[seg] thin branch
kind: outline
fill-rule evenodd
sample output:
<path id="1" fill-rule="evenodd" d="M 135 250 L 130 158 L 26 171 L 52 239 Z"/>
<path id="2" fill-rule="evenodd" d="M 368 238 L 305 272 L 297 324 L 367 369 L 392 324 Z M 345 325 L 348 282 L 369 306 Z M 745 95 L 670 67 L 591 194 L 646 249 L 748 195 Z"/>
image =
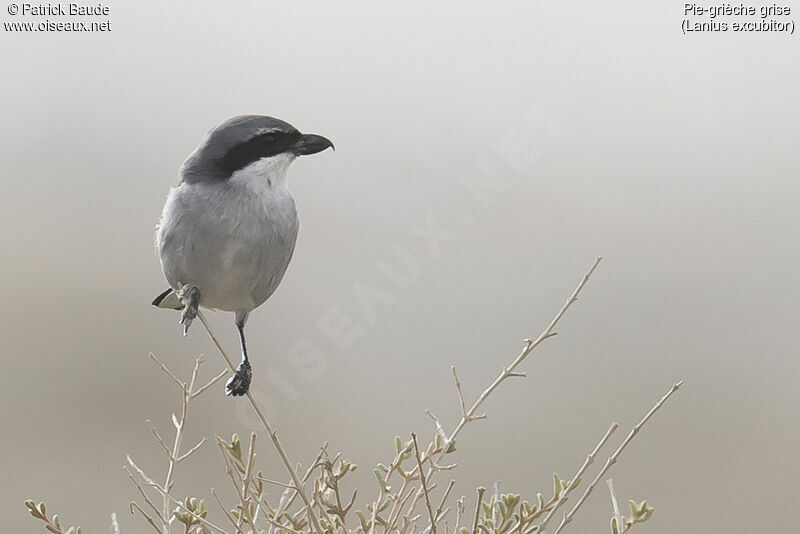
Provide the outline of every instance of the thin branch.
<path id="1" fill-rule="evenodd" d="M 477 487 L 477 494 L 478 492 L 475 514 L 471 534 L 477 534 L 479 518 L 482 500 L 485 491 L 485 487 Z"/>
<path id="2" fill-rule="evenodd" d="M 231 480 L 235 492 L 240 501 L 244 498 L 238 485 L 238 471 L 235 467 L 234 462 L 234 458 L 229 457 L 221 437 L 217 437 L 217 444 L 222 454 L 226 469 L 226 473 Z"/>
<path id="3" fill-rule="evenodd" d="M 303 485 L 277 436 L 277 432 L 268 421 L 263 412 L 249 390 L 246 395 L 262 424 L 266 430 L 274 446 L 282 460 L 291 478 L 297 492 L 303 501 L 307 510 L 310 521 L 314 531 L 321 534 L 322 530 L 317 517 L 314 513 L 310 502 L 304 491 Z M 209 325 L 202 311 L 198 311 L 197 315 L 207 332 L 209 336 L 230 369 L 235 372 L 235 368 L 232 361 L 228 356 L 211 330 Z"/>
<path id="4" fill-rule="evenodd" d="M 242 497 L 239 517 L 237 522 L 237 526 L 241 526 L 243 521 L 246 520 L 253 530 L 253 533 L 257 531 L 252 518 L 250 517 L 248 503 L 250 498 L 249 494 L 250 492 L 251 476 L 255 455 L 255 449 L 256 433 L 252 431 L 250 438 L 248 449 L 247 460 L 244 473 L 241 479 L 242 484 L 241 493 Z"/>
<path id="5" fill-rule="evenodd" d="M 455 366 L 451 366 L 451 370 L 454 377 L 456 389 L 457 389 L 458 398 L 461 410 L 462 417 L 469 417 L 468 414 L 463 394 L 462 387 L 461 383 L 457 374 Z"/>
<path id="6" fill-rule="evenodd" d="M 465 509 L 464 496 L 462 496 L 456 501 L 457 505 L 457 510 L 456 519 L 453 532 L 456 534 L 459 534 L 459 525 L 464 513 Z"/>
<path id="7" fill-rule="evenodd" d="M 462 417 L 452 432 L 445 440 L 438 455 L 439 459 L 446 454 L 457 437 L 467 424 L 478 419 L 484 418 L 485 414 L 475 415 L 478 409 L 503 381 L 511 377 L 524 376 L 524 373 L 516 372 L 516 368 L 544 341 L 556 335 L 555 328 L 568 309 L 576 302 L 580 293 L 602 260 L 602 257 L 598 256 L 591 267 L 581 280 L 573 292 L 559 311 L 536 339 L 524 339 L 525 344 L 522 350 L 516 357 L 509 366 L 502 368 L 501 372 L 497 377 L 479 396 L 471 407 L 467 410 L 463 409 L 467 405 L 464 401 L 460 383 L 454 367 L 451 368 L 455 377 L 457 390 L 459 397 L 459 402 L 462 408 Z M 434 472 L 434 461 L 426 474 L 429 476 Z M 422 491 L 421 487 L 418 492 Z"/>
<path id="8" fill-rule="evenodd" d="M 239 534 L 245 534 L 244 532 L 238 524 L 236 520 L 230 513 L 222 503 L 213 487 L 210 490 L 212 494 L 220 508 L 223 512 L 226 517 L 232 525 L 236 529 Z"/>
<path id="9" fill-rule="evenodd" d="M 441 454 L 445 453 L 465 425 L 476 418 L 475 414 L 478 409 L 498 386 L 506 379 L 514 375 L 515 368 L 526 359 L 529 354 L 545 340 L 555 335 L 554 329 L 566 312 L 577 299 L 579 294 L 603 258 L 598 256 L 594 263 L 562 307 L 542 333 L 534 340 L 526 339 L 524 348 L 508 367 L 504 367 L 499 375 L 480 395 L 470 409 L 465 411 L 460 421 L 445 443 Z"/>
<path id="10" fill-rule="evenodd" d="M 437 508 L 435 516 L 436 520 L 439 520 L 443 514 L 442 513 L 442 509 L 456 481 L 451 479 L 447 488 Z"/>
<path id="11" fill-rule="evenodd" d="M 176 425 L 176 429 L 175 436 L 172 448 L 169 454 L 169 460 L 167 473 L 163 487 L 164 493 L 162 511 L 162 516 L 165 520 L 163 526 L 164 532 L 169 532 L 169 524 L 168 519 L 170 516 L 169 493 L 174 483 L 174 477 L 184 433 L 185 423 L 187 418 L 191 400 L 191 396 L 196 380 L 199 368 L 203 361 L 201 358 L 197 358 L 194 366 L 189 384 L 183 383 L 176 379 L 180 386 L 182 396 L 181 411 L 181 415 Z M 162 362 L 161 363 L 151 352 L 151 356 L 170 376 L 175 377 Z M 173 422 L 177 421 L 173 413 Z"/>
<path id="12" fill-rule="evenodd" d="M 279 481 L 277 481 L 270 479 L 262 477 L 256 477 L 256 479 L 260 480 L 266 483 L 267 483 L 288 489 L 293 490 L 294 486 L 290 484 L 286 484 Z"/>
<path id="13" fill-rule="evenodd" d="M 138 467 L 133 461 L 129 454 L 126 458 L 129 464 L 145 482 L 148 485 L 156 484 L 152 479 L 145 474 L 143 470 Z"/>
<path id="14" fill-rule="evenodd" d="M 185 453 L 180 456 L 176 459 L 177 463 L 182 461 L 188 457 L 193 453 L 199 449 L 206 441 L 206 437 L 203 437 L 200 442 L 199 442 Z"/>
<path id="15" fill-rule="evenodd" d="M 421 486 L 424 493 L 426 505 L 431 523 L 430 526 L 432 534 L 436 534 L 436 519 L 431 504 L 424 471 L 418 445 L 416 433 L 411 434 L 414 445 L 415 453 L 419 474 L 420 474 Z"/>
<path id="16" fill-rule="evenodd" d="M 198 396 L 218 381 L 222 378 L 227 375 L 228 370 L 223 370 L 203 386 L 199 388 L 194 392 L 192 394 L 192 399 Z"/>
<path id="17" fill-rule="evenodd" d="M 407 485 L 405 481 L 398 496 L 398 500 L 400 500 L 400 505 L 398 509 L 398 517 L 401 512 L 405 507 L 407 503 L 410 498 L 414 497 L 414 500 L 411 505 L 408 512 L 404 516 L 404 521 L 410 521 L 411 515 L 413 511 L 418 494 L 416 491 L 412 490 L 407 493 L 401 500 L 401 497 Z M 390 522 L 390 527 L 387 531 L 391 531 L 391 527 L 393 526 L 394 522 Z"/>
<path id="18" fill-rule="evenodd" d="M 446 439 L 447 435 L 442 426 L 439 420 L 430 410 L 426 409 L 425 412 L 434 422 L 436 429 L 437 433 L 443 438 L 441 439 Z"/>
<path id="19" fill-rule="evenodd" d="M 163 534 L 162 530 L 161 530 L 150 516 L 133 500 L 130 504 L 130 513 L 135 516 L 135 510 L 138 510 L 142 515 L 148 522 L 159 534 Z"/>
<path id="20" fill-rule="evenodd" d="M 149 355 L 150 358 L 159 365 L 162 370 L 175 381 L 179 388 L 185 387 L 185 383 L 180 380 L 177 376 L 172 373 L 165 364 L 158 359 L 154 354 L 155 353 L 150 352 Z"/>
<path id="21" fill-rule="evenodd" d="M 680 381 L 672 386 L 668 392 L 657 402 L 643 418 L 640 422 L 636 424 L 617 450 L 610 456 L 603 467 L 575 505 L 569 512 L 564 514 L 563 519 L 553 534 L 557 534 L 571 521 L 575 514 L 591 493 L 599 480 L 603 477 L 610 467 L 616 463 L 618 457 L 631 441 L 638 433 L 641 428 L 650 418 L 666 401 L 670 396 L 678 390 L 684 381 Z"/>
<path id="22" fill-rule="evenodd" d="M 171 451 L 167 445 L 157 431 L 155 427 L 149 419 L 144 421 L 151 426 L 151 431 L 155 437 L 157 441 L 161 446 L 169 459 L 171 456 Z"/>
<path id="23" fill-rule="evenodd" d="M 293 485 L 292 490 L 291 497 L 288 497 L 289 494 L 287 490 L 283 493 L 273 516 L 277 519 L 281 514 L 291 506 L 298 494 Z M 301 483 L 305 484 L 327 450 L 328 443 L 326 440 L 321 447 L 319 452 L 313 462 L 309 466 L 304 475 Z M 270 529 L 268 534 L 272 534 L 272 525 L 270 525 Z"/>
<path id="24" fill-rule="evenodd" d="M 577 487 L 580 479 L 589 466 L 593 464 L 596 456 L 600 450 L 611 436 L 618 428 L 618 424 L 614 422 L 594 448 L 587 456 L 583 464 L 572 478 L 570 484 L 565 488 L 561 492 L 553 506 L 538 527 L 539 532 L 543 532 L 546 526 L 552 518 L 560 506 L 567 500 L 569 493 Z"/>
<path id="25" fill-rule="evenodd" d="M 133 483 L 144 499 L 147 504 L 153 511 L 162 523 L 166 520 L 161 516 L 161 512 L 150 499 L 144 490 L 141 485 L 135 478 L 126 465 L 123 469 L 127 474 Z"/>

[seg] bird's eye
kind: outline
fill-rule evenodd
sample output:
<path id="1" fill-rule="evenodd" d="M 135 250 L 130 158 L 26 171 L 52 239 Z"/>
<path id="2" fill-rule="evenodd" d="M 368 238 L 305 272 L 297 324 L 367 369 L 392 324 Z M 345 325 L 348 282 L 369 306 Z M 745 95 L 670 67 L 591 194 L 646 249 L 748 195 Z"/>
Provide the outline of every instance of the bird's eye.
<path id="1" fill-rule="evenodd" d="M 276 140 L 275 136 L 271 134 L 261 135 L 261 141 L 264 146 L 266 146 L 270 147 L 274 145 Z"/>

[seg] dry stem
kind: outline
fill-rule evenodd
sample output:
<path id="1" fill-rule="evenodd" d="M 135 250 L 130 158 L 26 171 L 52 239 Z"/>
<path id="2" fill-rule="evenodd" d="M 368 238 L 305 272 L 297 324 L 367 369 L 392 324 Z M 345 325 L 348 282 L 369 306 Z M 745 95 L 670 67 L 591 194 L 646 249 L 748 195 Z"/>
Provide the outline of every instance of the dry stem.
<path id="1" fill-rule="evenodd" d="M 421 481 L 421 487 L 424 493 L 425 500 L 431 524 L 431 530 L 432 534 L 436 534 L 436 521 L 430 500 L 428 488 L 426 482 L 425 474 L 423 469 L 422 462 L 418 446 L 417 437 L 415 433 L 411 433 L 414 446 L 416 459 Z"/>
<path id="2" fill-rule="evenodd" d="M 631 441 L 638 433 L 641 428 L 650 418 L 683 383 L 682 380 L 672 386 L 670 389 L 633 428 L 619 447 L 608 459 L 603 467 L 575 505 L 569 512 L 564 514 L 563 519 L 553 534 L 559 534 L 564 527 L 571 521 L 575 514 L 591 493 L 598 482 L 605 474 L 612 465 L 616 462 L 618 457 Z"/>
<path id="3" fill-rule="evenodd" d="M 285 466 L 291 478 L 297 492 L 303 501 L 306 508 L 310 523 L 316 533 L 321 533 L 322 529 L 315 514 L 314 513 L 310 502 L 305 493 L 303 485 L 277 436 L 277 430 L 273 428 L 249 390 L 246 395 L 262 424 L 266 430 L 273 444 Z M 198 311 L 197 315 L 207 332 L 212 341 L 227 364 L 231 371 L 235 372 L 235 367 L 233 363 L 210 328 L 202 311 Z"/>
<path id="4" fill-rule="evenodd" d="M 614 421 L 605 434 L 597 444 L 595 448 L 588 454 L 586 459 L 583 464 L 573 477 L 568 487 L 563 489 L 556 502 L 542 521 L 538 528 L 538 532 L 543 532 L 546 526 L 560 506 L 567 500 L 569 493 L 577 487 L 580 478 L 589 466 L 593 464 L 595 458 L 599 451 L 610 437 L 617 429 L 619 425 Z"/>

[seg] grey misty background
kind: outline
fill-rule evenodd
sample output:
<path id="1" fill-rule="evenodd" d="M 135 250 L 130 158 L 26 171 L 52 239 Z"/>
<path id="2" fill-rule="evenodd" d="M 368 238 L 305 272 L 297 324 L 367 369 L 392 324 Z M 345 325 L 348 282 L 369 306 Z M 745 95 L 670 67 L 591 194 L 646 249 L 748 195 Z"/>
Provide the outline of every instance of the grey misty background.
<path id="1" fill-rule="evenodd" d="M 599 253 L 606 258 L 552 339 L 525 366 L 529 379 L 507 383 L 485 406 L 490 419 L 470 426 L 458 442 L 458 496 L 502 479 L 502 489 L 530 495 L 550 491 L 552 470 L 569 477 L 613 419 L 626 431 L 673 382 L 683 377 L 687 384 L 649 424 L 611 473 L 620 499 L 648 498 L 657 512 L 641 532 L 751 532 L 764 525 L 786 533 L 795 525 L 795 482 L 800 472 L 798 419 L 798 175 L 798 38 L 777 34 L 681 35 L 682 6 L 628 1 L 609 5 L 573 1 L 570 5 L 445 3 L 299 5 L 291 3 L 112 3 L 111 34 L 0 34 L 3 71 L 2 95 L 0 321 L 4 368 L 0 376 L 3 525 L 7 532 L 37 532 L 21 501 L 32 496 L 89 532 L 106 532 L 112 510 L 119 514 L 124 532 L 145 532 L 149 527 L 126 511 L 135 491 L 120 469 L 128 452 L 149 472 L 163 478 L 164 460 L 143 419 L 167 433 L 179 399 L 168 379 L 146 357 L 151 350 L 184 376 L 198 353 L 207 355 L 209 376 L 223 365 L 199 325 L 181 339 L 177 314 L 149 307 L 151 298 L 165 287 L 153 248 L 153 228 L 179 165 L 211 126 L 237 113 L 267 113 L 334 140 L 338 150 L 295 162 L 289 179 L 303 221 L 295 257 L 281 287 L 248 323 L 257 394 L 265 403 L 294 462 L 308 463 L 324 440 L 362 467 L 356 473 L 362 499 L 374 498 L 373 465 L 391 458 L 394 435 L 433 431 L 424 409 L 432 409 L 451 429 L 459 412 L 449 367 L 457 364 L 468 398 L 474 398 L 529 337 L 540 332 Z M 256 429 L 245 402 L 223 397 L 222 385 L 197 402 L 186 441 Z M 218 451 L 207 445 L 177 472 L 177 494 L 228 488 Z M 612 510 L 603 485 L 579 515 L 571 532 L 604 531 Z M 482 161 L 498 171 L 508 186 L 480 203 L 464 189 L 461 179 L 479 174 Z M 375 264 L 382 259 L 399 266 L 393 247 L 407 249 L 419 266 L 415 281 L 405 288 L 392 284 Z M 510 132 L 529 146 L 533 162 L 516 171 L 491 147 Z M 350 346 L 341 350 L 317 323 L 330 312 L 363 330 Z M 412 228 L 425 227 L 428 216 L 457 239 L 441 242 L 437 258 Z M 235 353 L 236 336 L 229 313 L 211 315 L 223 343 Z M 353 293 L 367 285 L 390 295 L 367 314 Z M 259 462 L 270 477 L 285 478 L 280 462 L 262 438 Z"/>

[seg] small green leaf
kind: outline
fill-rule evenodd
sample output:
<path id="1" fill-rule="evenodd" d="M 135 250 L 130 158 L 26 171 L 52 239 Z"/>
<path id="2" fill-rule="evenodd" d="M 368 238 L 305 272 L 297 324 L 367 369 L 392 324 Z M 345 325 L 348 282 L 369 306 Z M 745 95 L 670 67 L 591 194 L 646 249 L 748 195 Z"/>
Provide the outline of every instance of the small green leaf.
<path id="1" fill-rule="evenodd" d="M 637 504 L 634 500 L 630 500 L 628 501 L 631 512 L 632 517 L 635 518 L 640 514 L 639 509 Z"/>
<path id="2" fill-rule="evenodd" d="M 373 471 L 379 483 L 382 488 L 386 488 L 385 474 L 379 469 L 377 468 L 373 470 Z"/>
<path id="3" fill-rule="evenodd" d="M 563 490 L 562 480 L 555 472 L 553 475 L 553 493 L 554 497 L 558 498 Z"/>
<path id="4" fill-rule="evenodd" d="M 611 530 L 612 534 L 619 534 L 619 528 L 618 530 L 617 520 L 615 516 L 611 516 Z"/>
<path id="5" fill-rule="evenodd" d="M 359 519 L 362 528 L 365 533 L 369 532 L 371 525 L 371 521 L 368 521 L 363 513 L 359 509 L 358 511 L 357 509 L 356 514 Z"/>
<path id="6" fill-rule="evenodd" d="M 234 433 L 232 436 L 232 452 L 237 459 L 242 460 L 242 453 L 241 442 L 238 434 Z"/>
<path id="7" fill-rule="evenodd" d="M 403 444 L 402 440 L 399 436 L 395 436 L 395 442 L 396 452 L 399 454 L 403 449 Z"/>

